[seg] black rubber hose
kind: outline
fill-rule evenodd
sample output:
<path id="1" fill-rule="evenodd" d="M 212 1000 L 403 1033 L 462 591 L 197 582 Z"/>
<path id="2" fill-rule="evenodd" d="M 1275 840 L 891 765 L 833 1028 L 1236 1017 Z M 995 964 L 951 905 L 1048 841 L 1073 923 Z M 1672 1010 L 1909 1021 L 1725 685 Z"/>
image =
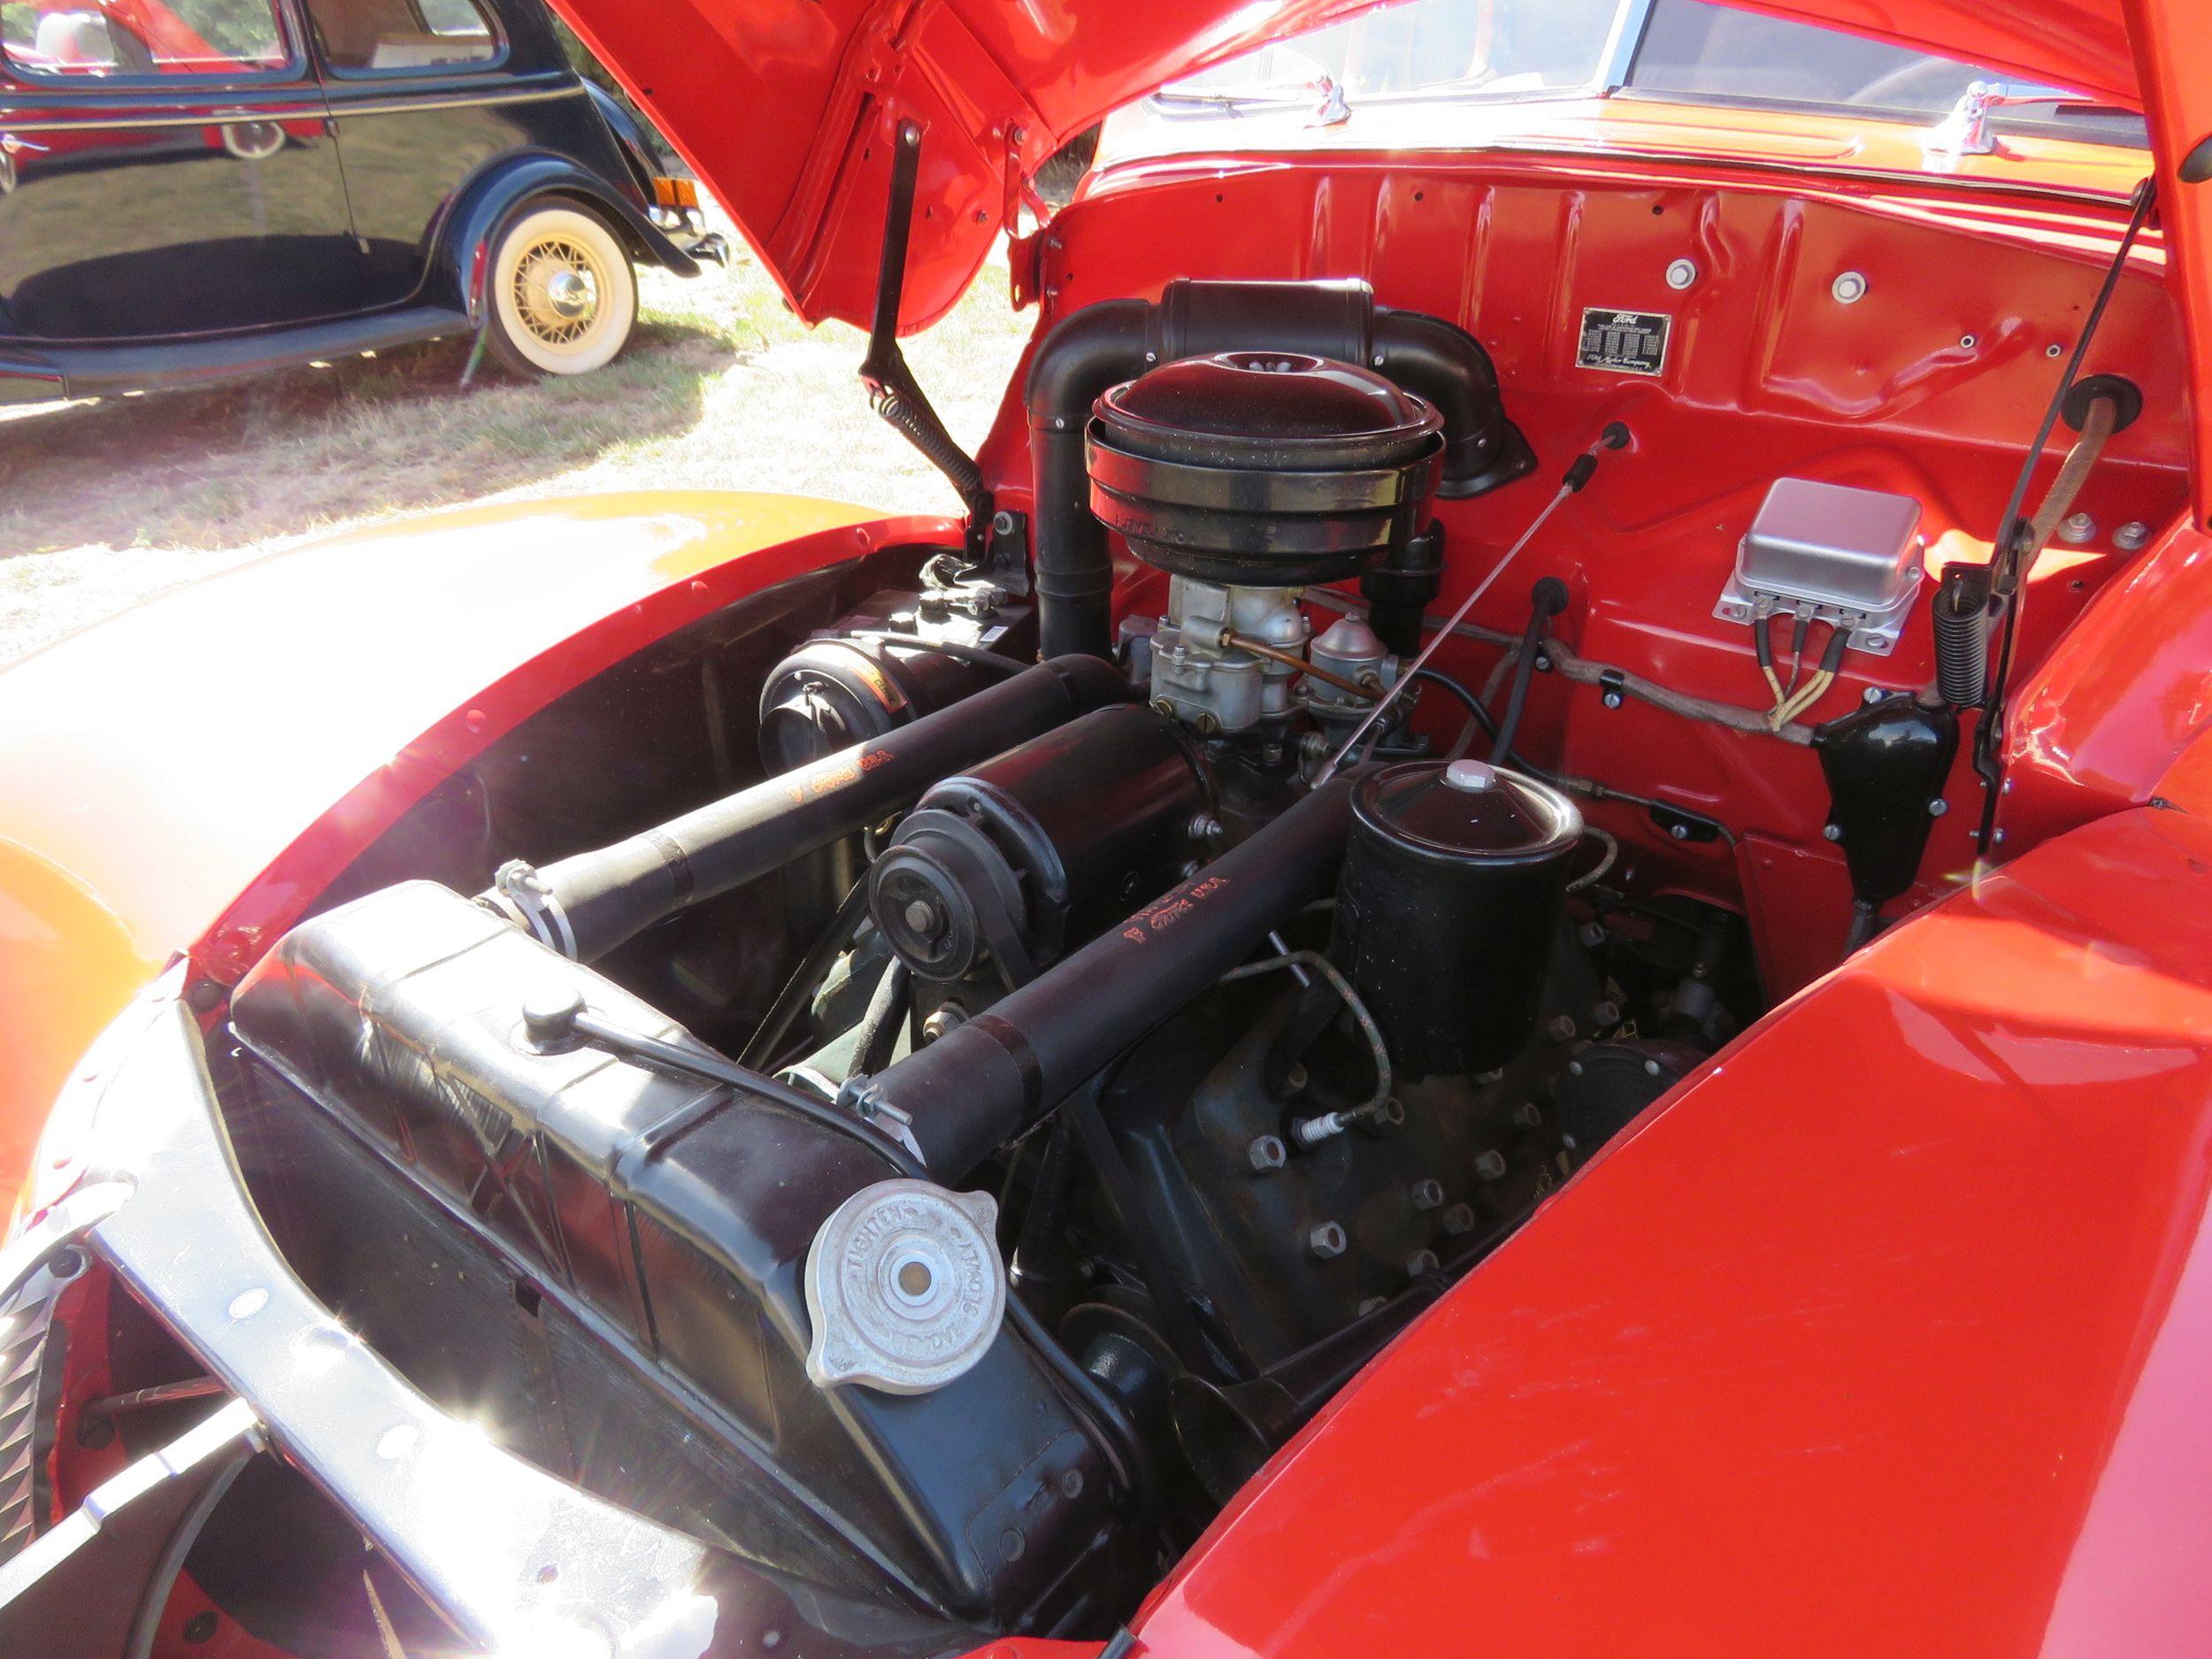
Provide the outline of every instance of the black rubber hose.
<path id="1" fill-rule="evenodd" d="M 887 1064 L 895 1048 L 897 1037 L 907 1018 L 910 1003 L 910 972 L 905 961 L 895 957 L 888 964 L 872 995 L 857 1031 L 853 1057 L 848 1068 L 848 1079 L 870 1074 Z"/>
<path id="2" fill-rule="evenodd" d="M 1134 694 L 1125 679 L 1109 664 L 1086 656 L 1039 664 L 923 718 L 791 772 L 782 773 L 611 846 L 570 856 L 534 872 L 509 865 L 483 901 L 576 961 L 593 961 L 657 922 L 742 886 L 879 820 L 944 777 L 1100 707 L 1129 700 Z"/>
<path id="3" fill-rule="evenodd" d="M 1350 786 L 1359 773 L 1348 771 L 1304 799 L 1177 888 L 926 1048 L 891 1066 L 865 1084 L 863 1096 L 903 1113 L 935 1179 L 957 1183 L 996 1147 L 1031 1126 L 1107 1064 L 1133 1040 L 1189 1002 L 1310 902 L 1333 891 L 1350 825 Z"/>
<path id="4" fill-rule="evenodd" d="M 1532 593 L 1532 611 L 1518 648 L 1506 710 L 1500 721 L 1490 757 L 1496 764 L 1509 764 L 1534 671 L 1538 650 L 1553 618 L 1565 610 L 1571 597 L 1563 582 L 1554 577 L 1544 577 L 1536 583 Z"/>

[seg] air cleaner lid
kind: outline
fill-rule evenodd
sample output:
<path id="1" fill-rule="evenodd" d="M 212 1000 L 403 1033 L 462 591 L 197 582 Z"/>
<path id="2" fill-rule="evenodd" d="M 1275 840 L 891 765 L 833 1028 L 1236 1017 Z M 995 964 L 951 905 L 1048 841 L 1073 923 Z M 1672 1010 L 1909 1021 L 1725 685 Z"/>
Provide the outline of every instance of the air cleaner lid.
<path id="1" fill-rule="evenodd" d="M 1244 350 L 1222 352 L 1171 362 L 1103 393 L 1093 408 L 1102 430 L 1119 448 L 1156 459 L 1297 471 L 1385 466 L 1419 454 L 1442 426 L 1442 417 L 1426 402 L 1365 367 L 1302 353 Z"/>
<path id="2" fill-rule="evenodd" d="M 1520 773 L 1477 761 L 1461 760 L 1445 767 L 1434 762 L 1410 762 L 1391 766 L 1363 779 L 1354 794 L 1354 809 L 1360 820 L 1402 848 L 1419 855 L 1457 862 L 1470 860 L 1512 862 L 1548 858 L 1571 846 L 1581 835 L 1583 820 L 1576 805 L 1560 791 Z"/>

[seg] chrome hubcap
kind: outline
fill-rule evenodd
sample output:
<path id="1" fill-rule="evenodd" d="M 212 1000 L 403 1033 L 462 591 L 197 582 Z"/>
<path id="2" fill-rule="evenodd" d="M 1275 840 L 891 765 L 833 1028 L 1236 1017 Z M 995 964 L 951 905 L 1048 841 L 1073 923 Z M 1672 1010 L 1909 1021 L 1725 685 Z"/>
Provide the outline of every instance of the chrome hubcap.
<path id="1" fill-rule="evenodd" d="M 516 267 L 511 286 L 516 312 L 523 324 L 540 342 L 555 346 L 573 345 L 589 332 L 599 311 L 602 273 L 594 251 L 574 242 L 561 237 L 537 244 L 526 252 Z"/>

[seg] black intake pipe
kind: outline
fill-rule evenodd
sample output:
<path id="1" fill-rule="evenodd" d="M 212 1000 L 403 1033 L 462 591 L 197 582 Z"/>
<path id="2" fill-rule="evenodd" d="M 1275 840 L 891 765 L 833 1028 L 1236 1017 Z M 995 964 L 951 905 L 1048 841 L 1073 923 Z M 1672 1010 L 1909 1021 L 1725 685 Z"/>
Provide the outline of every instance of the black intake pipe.
<path id="1" fill-rule="evenodd" d="M 955 1185 L 995 1148 L 1030 1126 L 1134 1042 L 1246 959 L 1268 933 L 1334 889 L 1350 827 L 1350 772 L 1331 781 L 1178 887 L 980 1014 L 869 1080 L 858 1094 L 863 1114 L 902 1114 L 933 1178 Z"/>
<path id="2" fill-rule="evenodd" d="M 1265 349 L 1304 352 L 1371 367 L 1432 404 L 1444 416 L 1447 444 L 1439 495 L 1450 499 L 1483 494 L 1522 476 L 1536 465 L 1526 441 L 1503 413 L 1494 367 L 1480 342 L 1455 325 L 1428 314 L 1379 306 L 1364 281 L 1205 281 L 1179 279 L 1169 284 L 1157 304 L 1136 299 L 1108 300 L 1074 311 L 1050 330 L 1033 357 L 1025 391 L 1031 428 L 1036 573 L 1043 656 L 1110 652 L 1111 570 L 1104 528 L 1090 512 L 1083 434 L 1094 400 L 1110 388 L 1175 358 L 1222 350 Z"/>
<path id="3" fill-rule="evenodd" d="M 479 899 L 577 961 L 592 962 L 656 922 L 737 888 L 886 817 L 941 780 L 1089 711 L 1133 696 L 1128 682 L 1107 663 L 1080 656 L 1041 663 L 910 723 L 759 783 L 611 846 L 575 855 L 537 870 L 518 862 L 502 867 L 495 887 Z"/>

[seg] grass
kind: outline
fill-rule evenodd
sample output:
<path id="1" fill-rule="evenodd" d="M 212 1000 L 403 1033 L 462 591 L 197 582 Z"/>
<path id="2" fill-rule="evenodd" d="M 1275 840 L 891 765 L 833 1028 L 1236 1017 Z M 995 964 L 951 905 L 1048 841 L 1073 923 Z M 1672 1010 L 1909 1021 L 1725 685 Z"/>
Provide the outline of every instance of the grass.
<path id="1" fill-rule="evenodd" d="M 472 389 L 459 387 L 469 343 L 457 340 L 210 389 L 45 408 L 0 419 L 0 663 L 165 588 L 319 534 L 441 506 L 584 491 L 680 488 L 774 489 L 850 499 L 888 511 L 951 511 L 957 503 L 942 479 L 871 413 L 856 374 L 864 343 L 860 331 L 833 323 L 810 332 L 790 315 L 767 274 L 741 250 L 731 268 L 686 282 L 656 271 L 641 272 L 641 318 L 632 348 L 609 369 L 576 380 L 518 384 L 487 365 Z M 955 436 L 972 446 L 987 430 L 1034 315 L 1010 311 L 1003 260 L 994 260 L 956 311 L 906 350 Z"/>

